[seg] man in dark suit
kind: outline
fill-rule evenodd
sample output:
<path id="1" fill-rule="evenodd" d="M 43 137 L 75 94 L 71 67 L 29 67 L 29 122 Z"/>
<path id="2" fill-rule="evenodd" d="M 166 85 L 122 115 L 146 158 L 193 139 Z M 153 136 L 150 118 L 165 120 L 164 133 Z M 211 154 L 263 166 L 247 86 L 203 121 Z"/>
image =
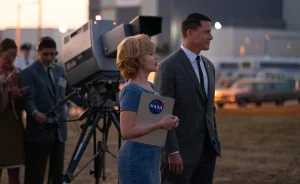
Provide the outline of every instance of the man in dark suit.
<path id="1" fill-rule="evenodd" d="M 211 20 L 206 16 L 199 13 L 192 13 L 183 20 L 181 26 L 183 41 L 180 49 L 168 57 L 159 65 L 159 69 L 155 77 L 155 83 L 161 95 L 175 98 L 175 103 L 173 112 L 180 120 L 179 127 L 168 132 L 161 168 L 162 180 L 162 184 L 212 184 L 217 155 L 221 156 L 221 146 L 218 137 L 215 115 L 214 97 L 215 91 L 215 72 L 213 64 L 206 58 L 200 55 L 201 50 L 208 50 L 210 46 L 210 42 L 213 38 L 211 34 Z"/>
<path id="2" fill-rule="evenodd" d="M 39 59 L 23 71 L 21 78 L 21 86 L 24 87 L 29 86 L 28 90 L 25 96 L 25 109 L 27 113 L 27 124 L 25 134 L 25 184 L 43 184 L 48 155 L 50 159 L 50 172 L 52 176 L 52 184 L 61 184 L 63 180 L 63 169 L 65 146 L 65 142 L 67 139 L 67 125 L 65 121 L 67 118 L 67 109 L 65 106 L 61 106 L 52 114 L 47 115 L 46 113 L 67 95 L 72 92 L 72 88 L 68 84 L 64 70 L 62 67 L 54 63 L 55 58 L 57 54 L 55 41 L 49 37 L 43 37 L 40 41 L 37 47 L 37 51 Z"/>

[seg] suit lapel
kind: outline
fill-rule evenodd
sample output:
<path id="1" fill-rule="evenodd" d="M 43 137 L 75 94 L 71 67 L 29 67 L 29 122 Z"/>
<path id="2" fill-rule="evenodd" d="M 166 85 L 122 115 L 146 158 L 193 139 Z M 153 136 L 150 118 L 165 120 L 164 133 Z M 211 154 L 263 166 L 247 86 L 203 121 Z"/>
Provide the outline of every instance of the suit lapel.
<path id="1" fill-rule="evenodd" d="M 53 98 L 55 99 L 55 95 L 52 89 L 51 84 L 48 77 L 47 73 L 44 68 L 42 64 L 41 64 L 39 60 L 37 63 L 37 69 L 44 83 L 45 83 Z"/>
<path id="2" fill-rule="evenodd" d="M 204 94 L 202 94 L 202 92 L 199 81 L 196 74 L 194 69 L 190 62 L 190 61 L 182 49 L 180 49 L 179 52 L 181 60 L 181 62 L 183 66 L 183 67 L 187 72 L 190 76 L 198 91 L 200 95 L 204 102 L 205 100 L 206 102 Z"/>
<path id="3" fill-rule="evenodd" d="M 53 68 L 54 82 L 53 80 L 56 92 L 55 90 L 55 93 L 57 97 L 59 95 L 58 90 L 58 75 L 59 77 L 58 68 L 56 67 Z"/>
<path id="4" fill-rule="evenodd" d="M 209 63 L 205 57 L 201 56 L 204 63 L 205 68 L 206 70 L 208 81 L 208 85 L 207 100 L 210 101 L 211 99 L 213 94 L 211 90 L 212 90 L 213 81 L 212 80 L 212 76 L 213 74 L 212 69 L 209 65 Z M 209 104 L 208 102 L 207 105 Z"/>

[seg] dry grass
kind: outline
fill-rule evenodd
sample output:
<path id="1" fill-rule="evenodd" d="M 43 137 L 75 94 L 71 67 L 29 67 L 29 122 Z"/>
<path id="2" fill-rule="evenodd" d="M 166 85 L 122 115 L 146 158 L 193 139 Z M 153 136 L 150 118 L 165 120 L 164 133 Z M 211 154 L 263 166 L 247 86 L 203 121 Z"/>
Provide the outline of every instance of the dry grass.
<path id="1" fill-rule="evenodd" d="M 300 105 L 293 107 L 270 107 L 258 108 L 230 109 L 219 110 L 217 114 L 218 128 L 220 139 L 222 143 L 223 158 L 218 158 L 215 176 L 214 184 L 247 184 L 296 184 L 300 183 L 300 146 L 299 148 L 300 138 L 299 134 L 300 128 Z M 69 124 L 69 141 L 66 146 L 65 166 L 67 166 L 74 150 L 80 131 L 75 123 Z M 107 181 L 99 183 L 113 184 L 117 184 L 116 160 L 107 153 Z M 91 163 L 72 183 L 77 184 L 85 184 L 94 182 L 94 177 L 89 175 L 89 170 L 94 169 Z M 109 148 L 112 152 L 117 153 L 117 133 L 115 129 L 111 127 L 108 144 Z M 93 150 L 91 143 L 86 150 L 80 163 L 79 167 L 83 165 L 91 158 Z M 7 177 L 4 176 L 2 184 L 7 184 Z M 20 176 L 23 181 L 23 168 Z"/>
<path id="2" fill-rule="evenodd" d="M 217 160 L 217 165 L 215 181 L 216 184 L 243 184 L 248 183 L 263 184 L 268 183 L 289 184 L 300 183 L 300 149 L 299 145 L 300 141 L 299 133 L 300 127 L 300 107 L 286 107 L 284 108 L 257 108 L 245 109 L 221 110 L 217 112 L 218 118 L 218 127 L 223 150 L 223 158 Z"/>

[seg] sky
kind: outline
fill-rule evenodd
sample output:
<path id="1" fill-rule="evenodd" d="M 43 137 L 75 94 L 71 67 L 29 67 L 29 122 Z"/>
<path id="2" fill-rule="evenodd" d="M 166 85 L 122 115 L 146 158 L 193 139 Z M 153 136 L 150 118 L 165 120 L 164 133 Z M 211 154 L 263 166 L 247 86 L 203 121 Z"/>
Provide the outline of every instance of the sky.
<path id="1" fill-rule="evenodd" d="M 42 28 L 58 28 L 62 25 L 67 25 L 68 29 L 73 29 L 78 27 L 82 25 L 88 21 L 88 0 L 42 0 L 42 12 L 43 10 L 42 19 Z M 38 24 L 38 5 L 36 4 L 37 0 L 0 0 L 0 30 L 10 28 L 15 28 L 17 23 L 17 3 L 21 3 L 21 9 L 20 13 L 21 17 L 21 28 L 36 28 Z"/>

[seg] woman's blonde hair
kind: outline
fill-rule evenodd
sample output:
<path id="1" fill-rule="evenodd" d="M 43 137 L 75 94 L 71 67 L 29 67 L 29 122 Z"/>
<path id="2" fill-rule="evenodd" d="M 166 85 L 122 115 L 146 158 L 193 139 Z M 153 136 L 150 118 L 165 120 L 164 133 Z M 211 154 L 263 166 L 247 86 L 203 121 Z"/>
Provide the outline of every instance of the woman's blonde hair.
<path id="1" fill-rule="evenodd" d="M 131 36 L 126 38 L 118 45 L 117 52 L 117 66 L 119 69 L 122 77 L 128 80 L 134 78 L 136 75 L 142 64 L 141 62 L 142 62 L 141 58 L 142 56 L 150 53 L 155 51 L 155 44 L 151 41 L 149 37 L 144 34 L 138 34 L 140 35 Z"/>

